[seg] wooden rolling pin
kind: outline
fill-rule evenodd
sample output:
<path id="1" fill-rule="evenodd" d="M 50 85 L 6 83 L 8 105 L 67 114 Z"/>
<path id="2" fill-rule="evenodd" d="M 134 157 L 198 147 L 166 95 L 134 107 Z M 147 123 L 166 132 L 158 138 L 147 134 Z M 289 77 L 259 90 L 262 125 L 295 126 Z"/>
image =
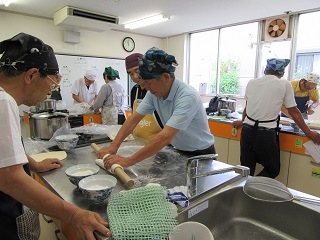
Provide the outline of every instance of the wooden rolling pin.
<path id="1" fill-rule="evenodd" d="M 125 184 L 127 187 L 131 188 L 134 184 L 133 178 L 132 180 L 124 171 L 123 169 L 119 164 L 119 167 L 116 167 L 114 170 L 114 174 L 120 178 Z M 92 143 L 91 146 L 96 152 L 100 150 L 100 148 L 94 143 Z"/>

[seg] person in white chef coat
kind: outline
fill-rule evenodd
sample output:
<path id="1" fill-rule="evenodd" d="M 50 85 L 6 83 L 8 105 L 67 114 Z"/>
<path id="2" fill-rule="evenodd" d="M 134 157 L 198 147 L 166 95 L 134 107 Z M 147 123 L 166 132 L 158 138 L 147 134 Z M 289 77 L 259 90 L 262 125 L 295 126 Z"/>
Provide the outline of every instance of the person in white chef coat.
<path id="1" fill-rule="evenodd" d="M 98 89 L 96 81 L 95 83 L 96 77 L 96 73 L 95 69 L 88 69 L 90 70 L 86 70 L 86 71 L 83 78 L 77 79 L 74 83 L 71 90 L 72 96 L 74 100 L 74 103 L 80 103 L 84 102 L 90 105 L 91 106 L 94 102 L 96 100 L 98 93 Z"/>
<path id="2" fill-rule="evenodd" d="M 139 105 L 134 113 L 128 117 L 110 146 L 101 148 L 97 154 L 100 159 L 107 154 L 111 154 L 104 158 L 104 166 L 108 169 L 114 164 L 118 164 L 124 167 L 130 166 L 147 158 L 157 153 L 166 146 L 170 144 L 179 150 L 192 156 L 207 154 L 215 154 L 214 137 L 211 133 L 208 124 L 207 116 L 199 94 L 193 87 L 175 78 L 175 68 L 178 64 L 174 56 L 156 48 L 151 48 L 145 54 L 140 61 L 139 74 L 148 92 Z M 124 157 L 116 155 L 117 151 L 124 140 L 147 114 L 152 114 L 156 109 L 161 120 L 165 127 L 141 149 L 130 157 Z"/>
<path id="3" fill-rule="evenodd" d="M 33 106 L 46 98 L 47 93 L 58 85 L 57 81 L 59 69 L 57 61 L 52 48 L 35 37 L 24 33 L 20 33 L 12 38 L 0 42 L 0 54 L 2 54 L 0 61 L 0 119 L 2 128 L 0 142 L 0 225 L 1 239 L 10 240 L 38 240 L 40 233 L 40 228 L 38 212 L 56 218 L 69 224 L 73 227 L 78 239 L 95 240 L 93 231 L 97 230 L 107 236 L 112 235 L 106 227 L 108 224 L 99 214 L 82 209 L 63 200 L 31 177 L 30 169 L 34 171 L 42 171 L 54 168 L 49 166 L 42 168 L 37 166 L 32 159 L 27 157 L 22 143 L 20 121 L 18 105 L 24 104 L 28 106 Z"/>

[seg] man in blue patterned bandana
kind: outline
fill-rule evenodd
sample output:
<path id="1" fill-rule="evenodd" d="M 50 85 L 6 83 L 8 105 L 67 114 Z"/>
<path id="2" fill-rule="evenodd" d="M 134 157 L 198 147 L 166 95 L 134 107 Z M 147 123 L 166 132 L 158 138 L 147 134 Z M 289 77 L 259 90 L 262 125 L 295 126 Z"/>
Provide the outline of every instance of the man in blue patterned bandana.
<path id="1" fill-rule="evenodd" d="M 52 88 L 57 86 L 56 78 L 59 70 L 57 60 L 51 47 L 45 44 L 39 39 L 28 34 L 20 33 L 13 38 L 0 42 L 0 54 L 2 54 L 0 61 L 0 116 L 1 126 L 0 151 L 0 228 L 2 239 L 11 240 L 23 239 L 34 240 L 39 239 L 40 229 L 38 212 L 54 217 L 73 226 L 78 239 L 95 239 L 93 233 L 94 229 L 110 236 L 110 231 L 105 227 L 107 223 L 96 213 L 81 209 L 65 201 L 37 182 L 30 175 L 30 170 L 37 172 L 47 171 L 61 166 L 62 162 L 57 159 L 47 159 L 39 163 L 26 155 L 21 139 L 20 120 L 18 106 L 22 104 L 32 106 L 45 99 L 47 94 Z"/>
<path id="2" fill-rule="evenodd" d="M 296 106 L 292 88 L 290 82 L 282 78 L 286 67 L 290 61 L 289 59 L 281 59 L 273 58 L 267 60 L 267 64 L 264 73 L 265 75 L 256 79 L 250 80 L 247 86 L 245 95 L 246 105 L 243 112 L 242 121 L 237 121 L 233 122 L 234 127 L 239 127 L 243 125 L 242 129 L 240 142 L 241 148 L 241 164 L 250 168 L 250 175 L 254 175 L 257 162 L 265 168 L 257 176 L 261 176 L 273 178 L 277 177 L 280 171 L 279 126 L 279 114 L 283 102 L 294 120 L 306 135 L 309 138 L 317 144 L 320 144 L 320 136 L 317 132 L 312 132 L 306 124 L 299 110 Z"/>
<path id="3" fill-rule="evenodd" d="M 106 154 L 111 154 L 104 159 L 105 167 L 109 168 L 115 163 L 127 167 L 143 160 L 155 154 L 166 146 L 170 144 L 179 150 L 186 152 L 191 155 L 215 154 L 214 138 L 209 129 L 208 122 L 205 110 L 201 101 L 199 93 L 191 86 L 175 78 L 174 72 L 175 68 L 178 64 L 174 56 L 168 54 L 162 50 L 155 48 L 150 48 L 142 58 L 139 69 L 139 74 L 148 92 L 134 113 L 127 119 L 110 146 L 102 148 L 98 153 L 98 157 L 101 158 Z M 122 142 L 132 131 L 144 116 L 148 114 L 152 114 L 156 109 L 164 126 L 164 128 L 143 148 L 133 155 L 126 158 L 115 155 Z"/>

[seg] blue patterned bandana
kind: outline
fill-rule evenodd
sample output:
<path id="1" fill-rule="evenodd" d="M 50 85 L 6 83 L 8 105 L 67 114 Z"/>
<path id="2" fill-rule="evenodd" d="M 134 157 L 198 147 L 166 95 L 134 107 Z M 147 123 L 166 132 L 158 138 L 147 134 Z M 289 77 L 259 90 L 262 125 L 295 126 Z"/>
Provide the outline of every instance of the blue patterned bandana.
<path id="1" fill-rule="evenodd" d="M 162 50 L 160 50 L 157 48 L 153 47 L 147 51 L 140 61 L 139 72 L 140 77 L 145 80 L 151 79 L 155 79 L 165 72 L 168 73 L 172 73 L 175 71 L 175 67 L 173 67 L 179 65 L 178 64 L 174 56 L 168 54 Z"/>
<path id="2" fill-rule="evenodd" d="M 4 53 L 3 54 L 0 60 L 0 67 L 2 68 L 6 67 L 9 68 L 13 68 L 20 71 L 26 71 L 31 68 L 35 68 L 39 69 L 39 72 L 49 75 L 54 75 L 58 74 L 59 70 L 58 64 L 52 48 L 48 45 L 44 44 L 41 40 L 31 35 L 23 33 L 20 33 L 12 38 L 0 42 L 0 54 Z M 13 54 L 16 56 L 7 56 L 6 51 L 17 44 L 18 44 L 17 48 L 18 54 Z"/>
<path id="3" fill-rule="evenodd" d="M 276 72 L 280 75 L 283 74 L 286 67 L 290 62 L 290 60 L 288 59 L 282 59 L 272 58 L 267 60 L 267 64 L 266 69 L 268 70 L 272 70 Z"/>

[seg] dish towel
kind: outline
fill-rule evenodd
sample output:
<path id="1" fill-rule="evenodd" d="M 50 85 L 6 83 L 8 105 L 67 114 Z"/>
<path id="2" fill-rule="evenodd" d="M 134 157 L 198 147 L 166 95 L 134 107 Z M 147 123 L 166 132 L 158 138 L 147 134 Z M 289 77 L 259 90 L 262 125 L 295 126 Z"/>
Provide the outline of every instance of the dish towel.
<path id="1" fill-rule="evenodd" d="M 175 203 L 184 208 L 188 206 L 189 206 L 189 200 L 188 187 L 186 186 L 176 186 L 176 187 L 169 189 L 166 190 L 167 192 L 168 199 L 172 202 Z"/>

